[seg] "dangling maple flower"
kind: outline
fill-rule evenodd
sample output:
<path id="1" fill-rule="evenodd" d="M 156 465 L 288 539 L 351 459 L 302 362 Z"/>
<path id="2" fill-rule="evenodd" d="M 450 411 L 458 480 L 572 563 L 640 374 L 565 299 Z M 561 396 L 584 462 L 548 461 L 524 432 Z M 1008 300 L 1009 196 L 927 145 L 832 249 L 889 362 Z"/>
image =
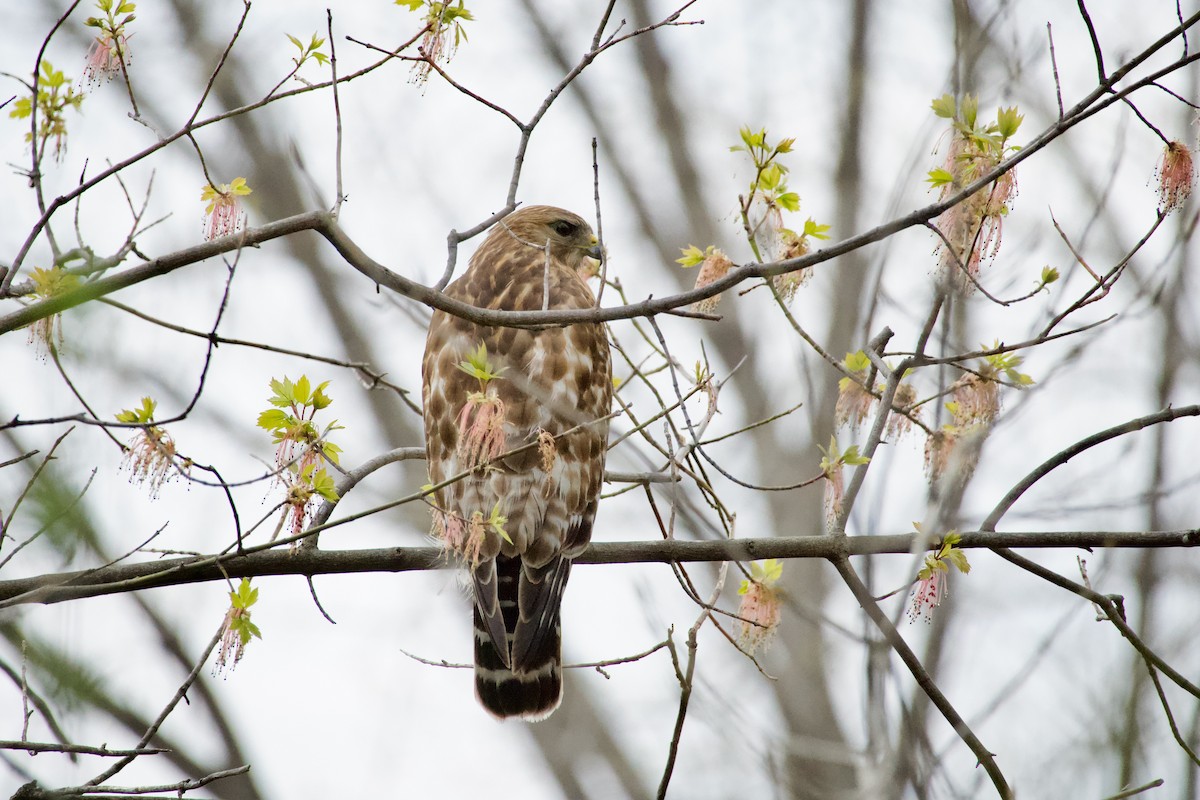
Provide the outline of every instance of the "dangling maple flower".
<path id="1" fill-rule="evenodd" d="M 444 546 L 447 553 L 451 552 L 462 555 L 466 549 L 467 535 L 466 521 L 459 515 L 447 511 L 437 505 L 432 484 L 427 484 L 422 489 L 426 493 L 426 502 L 430 506 L 432 514 L 432 522 L 431 537 Z"/>
<path id="2" fill-rule="evenodd" d="M 457 416 L 458 432 L 456 452 L 467 469 L 474 469 L 494 459 L 506 450 L 506 411 L 505 404 L 494 390 L 489 388 L 491 382 L 502 379 L 502 373 L 508 368 L 492 364 L 489 358 L 486 344 L 481 342 L 478 347 L 466 354 L 466 358 L 456 365 L 457 369 L 475 378 L 479 384 L 479 392 L 468 392 L 466 402 Z"/>
<path id="3" fill-rule="evenodd" d="M 122 32 L 115 36 L 105 31 L 93 40 L 88 51 L 84 73 L 89 89 L 118 75 L 131 64 L 131 54 L 128 44 L 128 37 Z"/>
<path id="4" fill-rule="evenodd" d="M 31 297 L 40 300 L 57 296 L 77 287 L 79 283 L 78 275 L 66 272 L 61 266 L 49 269 L 33 268 L 30 278 L 34 288 Z M 63 345 L 63 334 L 60 313 L 44 317 L 31 324 L 28 342 L 36 347 L 39 356 L 44 360 L 51 351 L 55 351 Z"/>
<path id="5" fill-rule="evenodd" d="M 701 289 L 724 277 L 733 266 L 731 261 L 720 249 L 710 246 L 703 251 L 694 245 L 682 249 L 683 256 L 676 261 L 686 268 L 699 265 L 700 269 L 697 274 L 694 289 Z M 720 301 L 722 294 L 718 294 L 696 301 L 693 305 L 693 310 L 700 313 L 713 313 Z"/>
<path id="6" fill-rule="evenodd" d="M 944 212 L 938 219 L 938 228 L 946 238 L 938 241 L 940 279 L 949 287 L 962 295 L 973 291 L 982 260 L 994 257 L 1000 246 L 1002 223 L 1016 194 L 1017 184 L 1014 170 L 1009 170 L 990 185 L 980 189 Z M 1015 107 L 998 110 L 995 122 L 977 123 L 978 105 L 976 98 L 968 94 L 959 102 L 949 94 L 932 102 L 934 114 L 951 121 L 951 141 L 944 166 L 930 171 L 928 180 L 933 188 L 940 187 L 943 200 L 955 194 L 998 166 L 1013 149 L 1008 143 L 1024 120 Z"/>
<path id="7" fill-rule="evenodd" d="M 446 63 L 454 56 L 461 41 L 468 41 L 462 22 L 475 20 L 471 12 L 465 8 L 462 0 L 456 3 L 433 0 L 397 0 L 398 5 L 407 6 L 410 11 L 416 11 L 423 7 L 429 7 L 423 19 L 428 26 L 418 47 L 423 59 L 414 63 L 411 81 L 419 85 L 424 83 L 432 70 L 432 63 Z"/>
<path id="8" fill-rule="evenodd" d="M 839 393 L 835 409 L 835 418 L 838 424 L 846 424 L 852 430 L 857 430 L 869 414 L 871 409 L 877 398 L 873 395 L 859 382 L 849 377 L 844 377 L 839 380 Z"/>
<path id="9" fill-rule="evenodd" d="M 779 260 L 785 248 L 784 227 L 781 208 L 773 193 L 755 192 L 748 214 L 748 219 L 754 242 L 764 260 L 769 261 Z"/>
<path id="10" fill-rule="evenodd" d="M 546 474 L 546 488 L 549 489 L 553 483 L 551 475 L 558 457 L 556 440 L 553 434 L 544 429 L 537 429 L 537 446 L 541 461 L 541 468 Z"/>
<path id="11" fill-rule="evenodd" d="M 458 417 L 458 453 L 467 468 L 474 469 L 494 459 L 506 450 L 505 413 L 505 404 L 495 393 L 471 392 Z"/>
<path id="12" fill-rule="evenodd" d="M 856 430 L 866 418 L 877 399 L 866 386 L 871 366 L 869 359 L 862 350 L 852 353 L 848 353 L 842 363 L 852 376 L 841 377 L 838 384 L 839 390 L 835 408 L 835 420 L 838 425 L 848 425 L 852 430 Z"/>
<path id="13" fill-rule="evenodd" d="M 282 501 L 283 513 L 272 541 L 285 526 L 289 536 L 296 536 L 303 532 L 321 498 L 332 503 L 339 499 L 336 483 L 326 468 L 321 465 L 325 460 L 337 465 L 341 448 L 329 440 L 329 433 L 342 428 L 335 420 L 321 429 L 314 421 L 315 415 L 332 404 L 333 400 L 325 391 L 330 382 L 325 380 L 314 388 L 305 374 L 296 381 L 271 379 L 270 384 L 273 394 L 268 400 L 272 407 L 260 413 L 257 425 L 272 434 L 276 447 L 277 480 L 286 490 Z M 301 547 L 301 540 L 295 540 L 293 547 Z"/>
<path id="14" fill-rule="evenodd" d="M 164 429 L 154 426 L 148 426 L 140 431 L 126 448 L 124 464 L 131 470 L 130 483 L 145 483 L 150 489 L 151 497 L 157 497 L 162 485 L 173 476 L 173 469 L 176 447 L 172 438 Z"/>
<path id="15" fill-rule="evenodd" d="M 977 426 L 989 427 L 1000 410 L 1000 383 L 1003 379 L 1020 390 L 1034 384 L 1034 379 L 1016 369 L 1023 363 L 1023 357 L 1009 351 L 985 356 L 975 372 L 962 375 L 951 387 L 953 400 L 945 405 L 953 416 L 953 424 L 962 431 L 968 431 Z M 999 342 L 994 342 L 992 349 L 999 349 Z"/>
<path id="16" fill-rule="evenodd" d="M 985 195 L 982 207 L 982 217 L 975 257 L 977 264 L 981 257 L 989 259 L 994 258 L 998 251 L 1001 243 L 1003 220 L 1007 215 L 1012 202 L 1016 198 L 1018 188 L 1015 170 L 1011 170 L 998 177 L 987 192 L 981 191 Z"/>
<path id="17" fill-rule="evenodd" d="M 918 581 L 911 594 L 911 603 L 908 616 L 911 622 L 915 622 L 918 618 L 922 618 L 927 622 L 931 621 L 933 610 L 938 607 L 948 594 L 949 565 L 953 565 L 963 574 L 969 573 L 971 567 L 964 551 L 955 546 L 961 541 L 961 537 L 956 531 L 949 531 L 937 549 L 925 556 L 924 563 L 918 574 Z M 918 533 L 921 526 L 917 525 Z"/>
<path id="18" fill-rule="evenodd" d="M 911 606 L 908 614 L 910 622 L 914 622 L 919 618 L 923 618 L 926 623 L 931 621 L 933 610 L 940 605 L 947 593 L 948 575 L 944 570 L 927 570 L 928 575 L 918 581 L 911 594 Z"/>
<path id="19" fill-rule="evenodd" d="M 258 598 L 258 588 L 252 588 L 249 579 L 243 578 L 237 590 L 229 592 L 231 603 L 224 620 L 224 626 L 214 674 L 218 673 L 228 667 L 231 672 L 244 656 L 246 647 L 252 638 L 262 638 L 260 629 L 251 621 L 250 607 L 256 603 Z"/>
<path id="20" fill-rule="evenodd" d="M 478 564 L 481 552 L 486 541 L 486 529 L 484 517 L 481 511 L 474 511 L 465 528 L 465 536 L 455 549 L 464 562 L 473 567 Z"/>
<path id="21" fill-rule="evenodd" d="M 954 481 L 955 485 L 963 486 L 970 480 L 979 461 L 983 445 L 990 432 L 990 425 L 976 424 L 963 428 L 948 424 L 928 436 L 925 447 L 925 466 L 931 485 L 937 486 L 940 480 Z"/>
<path id="22" fill-rule="evenodd" d="M 271 378 L 270 385 L 273 393 L 269 400 L 272 407 L 259 414 L 257 425 L 270 432 L 276 445 L 275 462 L 280 471 L 279 481 L 289 488 L 295 481 L 282 473 L 289 470 L 296 476 L 308 475 L 325 459 L 337 464 L 341 448 L 328 439 L 331 433 L 342 428 L 335 420 L 320 429 L 314 421 L 316 413 L 328 407 L 333 401 L 325 391 L 331 381 L 322 382 L 314 388 L 306 375 L 302 375 L 295 383 L 285 376 L 282 380 Z"/>
<path id="23" fill-rule="evenodd" d="M 512 541 L 505 528 L 507 517 L 500 513 L 500 500 L 486 517 L 482 511 L 474 511 L 468 520 L 433 505 L 433 536 L 443 544 L 447 552 L 455 555 L 465 564 L 473 568 L 484 558 L 494 558 L 500 549 L 500 541 Z"/>
<path id="24" fill-rule="evenodd" d="M 299 474 L 290 470 L 285 470 L 280 473 L 280 478 L 288 488 L 284 502 L 284 508 L 285 536 L 292 537 L 298 535 L 305 529 L 310 512 L 310 503 L 314 494 L 311 488 L 305 482 L 300 479 Z"/>
<path id="25" fill-rule="evenodd" d="M 205 228 L 204 239 L 209 240 L 237 233 L 244 226 L 245 217 L 240 198 L 253 192 L 244 177 L 237 177 L 229 184 L 216 185 L 208 184 L 202 189 L 201 201 L 209 201 L 205 211 Z"/>
<path id="26" fill-rule="evenodd" d="M 813 273 L 813 268 L 805 268 L 795 271 L 781 274 L 771 277 L 772 284 L 782 300 L 787 303 L 793 299 L 798 289 L 810 280 Z M 800 257 L 807 254 L 810 249 L 807 236 L 801 236 L 790 230 L 784 229 L 781 233 L 782 249 L 778 260 L 787 260 Z"/>
<path id="27" fill-rule="evenodd" d="M 974 289 L 973 278 L 978 278 L 982 260 L 993 258 L 999 250 L 1002 233 L 1002 223 L 1017 189 L 1015 172 L 1010 170 L 995 181 L 990 188 L 981 189 L 963 201 L 944 212 L 939 219 L 939 226 L 953 246 L 950 250 L 940 240 L 942 278 L 960 293 L 968 293 Z M 947 158 L 947 163 L 956 179 L 943 187 L 943 197 L 958 191 L 982 173 L 992 170 L 1000 161 L 995 153 L 977 151 L 970 141 L 956 134 Z"/>
<path id="28" fill-rule="evenodd" d="M 1000 381 L 1019 389 L 1026 388 L 1034 383 L 1033 378 L 1017 369 L 1023 361 L 1022 357 L 1011 352 L 1002 352 L 985 356 L 975 373 L 966 373 L 953 383 L 950 390 L 954 399 L 944 404 L 952 418 L 951 423 L 930 435 L 926 442 L 925 453 L 925 465 L 931 481 L 935 485 L 949 470 L 960 482 L 969 479 L 977 465 L 981 448 L 1000 409 Z M 990 349 L 1000 349 L 997 341 Z"/>
<path id="29" fill-rule="evenodd" d="M 332 503 L 339 501 L 339 496 L 334 479 L 325 468 L 317 468 L 314 462 L 300 470 L 295 464 L 289 465 L 280 471 L 278 479 L 287 489 L 282 505 L 283 514 L 271 541 L 276 539 L 280 530 L 285 530 L 285 535 L 292 538 L 303 533 L 316 511 L 317 504 L 321 498 Z M 300 539 L 292 543 L 292 548 L 299 548 L 302 543 Z"/>
<path id="30" fill-rule="evenodd" d="M 893 399 L 894 408 L 904 409 L 907 414 L 892 410 L 890 413 L 887 425 L 887 437 L 892 438 L 898 438 L 911 430 L 913 423 L 913 417 L 919 417 L 919 409 L 914 408 L 917 398 L 916 388 L 912 384 L 901 382 L 898 386 Z"/>
<path id="31" fill-rule="evenodd" d="M 959 430 L 951 425 L 946 425 L 940 430 L 935 431 L 927 437 L 924 452 L 925 469 L 931 483 L 935 485 L 940 481 L 945 472 L 950 460 L 951 454 L 959 437 Z"/>
<path id="32" fill-rule="evenodd" d="M 1182 206 L 1190 195 L 1195 181 L 1195 169 L 1191 151 L 1184 143 L 1173 141 L 1167 145 L 1156 170 L 1159 180 L 1159 208 L 1162 213 L 1168 213 Z"/>
<path id="33" fill-rule="evenodd" d="M 782 561 L 769 559 L 762 562 L 753 562 L 750 566 L 750 578 L 742 581 L 739 591 L 741 598 L 737 615 L 741 620 L 739 643 L 750 655 L 760 648 L 767 648 L 774 637 L 782 617 L 782 590 L 776 586 L 782 575 Z"/>
<path id="34" fill-rule="evenodd" d="M 130 483 L 141 483 L 149 486 L 151 498 L 157 498 L 162 485 L 181 469 L 185 475 L 191 463 L 185 460 L 183 466 L 177 468 L 175 459 L 177 455 L 176 445 L 171 436 L 165 429 L 152 423 L 156 403 L 151 397 L 143 397 L 140 408 L 126 409 L 116 415 L 116 419 L 123 423 L 143 425 L 130 441 L 126 448 L 122 466 L 130 469 Z"/>
<path id="35" fill-rule="evenodd" d="M 967 428 L 974 425 L 990 425 L 998 414 L 1000 407 L 999 383 L 982 375 L 973 373 L 965 373 L 950 387 L 954 401 L 946 404 L 953 414 L 955 425 L 960 428 Z"/>
<path id="36" fill-rule="evenodd" d="M 125 27 L 136 19 L 136 4 L 122 0 L 98 0 L 97 7 L 105 17 L 89 17 L 85 22 L 86 26 L 97 29 L 98 33 L 88 49 L 84 75 L 90 88 L 119 74 L 132 63 L 128 42 L 132 35 L 126 33 Z M 124 19 L 116 19 L 124 13 Z"/>
<path id="37" fill-rule="evenodd" d="M 839 448 L 836 437 L 831 437 L 828 449 L 817 446 L 822 455 L 820 465 L 825 478 L 824 508 L 827 529 L 832 531 L 835 523 L 843 508 L 844 490 L 843 470 L 846 465 L 858 466 L 869 463 L 870 459 L 860 454 L 857 445 L 850 445 L 844 452 Z"/>

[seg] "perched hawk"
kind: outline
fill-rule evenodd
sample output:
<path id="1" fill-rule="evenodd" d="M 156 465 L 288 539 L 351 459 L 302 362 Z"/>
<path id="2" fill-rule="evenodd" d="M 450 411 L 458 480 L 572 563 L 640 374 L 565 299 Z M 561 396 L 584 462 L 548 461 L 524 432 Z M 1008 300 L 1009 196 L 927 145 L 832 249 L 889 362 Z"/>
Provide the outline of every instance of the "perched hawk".
<path id="1" fill-rule="evenodd" d="M 482 326 L 436 311 L 430 325 L 422 367 L 425 434 L 430 479 L 434 485 L 466 472 L 466 476 L 433 493 L 435 531 L 469 568 L 473 579 L 476 695 L 484 707 L 497 717 L 546 718 L 559 705 L 562 693 L 560 604 L 572 561 L 590 541 L 603 474 L 612 386 L 609 347 L 603 324 L 582 324 L 538 330 Z M 586 257 L 599 257 L 596 237 L 582 217 L 547 205 L 519 209 L 495 225 L 472 258 L 466 273 L 445 290 L 451 297 L 482 308 L 508 310 L 587 308 L 594 305 L 594 296 L 578 272 Z"/>

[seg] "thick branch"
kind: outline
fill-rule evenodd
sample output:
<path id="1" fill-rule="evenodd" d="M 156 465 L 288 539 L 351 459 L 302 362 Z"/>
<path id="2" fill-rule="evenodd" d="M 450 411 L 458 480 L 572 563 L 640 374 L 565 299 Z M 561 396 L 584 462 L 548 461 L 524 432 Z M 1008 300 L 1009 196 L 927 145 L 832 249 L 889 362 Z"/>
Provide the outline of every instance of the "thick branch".
<path id="1" fill-rule="evenodd" d="M 454 566 L 436 546 L 332 551 L 276 549 L 115 565 L 91 570 L 0 581 L 0 607 L 28 603 L 49 603 L 156 587 L 238 578 L 274 575 L 307 575 L 426 570 Z M 912 534 L 864 536 L 806 536 L 700 541 L 640 541 L 593 543 L 574 563 L 601 564 L 654 562 L 747 561 L 769 558 L 838 558 L 857 555 L 909 553 L 917 537 Z M 1200 545 L 1200 530 L 1139 532 L 1067 531 L 1025 532 L 975 532 L 963 534 L 959 548 L 1099 548 L 1190 547 Z"/>

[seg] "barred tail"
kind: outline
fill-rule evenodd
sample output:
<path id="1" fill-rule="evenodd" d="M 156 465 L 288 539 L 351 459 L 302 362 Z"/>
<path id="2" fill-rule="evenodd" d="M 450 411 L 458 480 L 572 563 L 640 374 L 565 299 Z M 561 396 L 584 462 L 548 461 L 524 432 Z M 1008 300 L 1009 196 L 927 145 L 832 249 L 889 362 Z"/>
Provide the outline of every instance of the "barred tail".
<path id="1" fill-rule="evenodd" d="M 476 696 L 485 709 L 498 718 L 519 717 L 532 721 L 544 720 L 559 706 L 562 696 L 561 650 L 561 629 L 558 605 L 566 575 L 562 575 L 561 582 L 555 580 L 559 594 L 542 612 L 547 615 L 541 626 L 542 634 L 532 647 L 524 647 L 510 659 L 503 658 L 494 643 L 488 624 L 476 602 L 474 611 L 475 663 Z M 520 583 L 529 581 L 529 575 L 523 575 L 522 559 L 499 556 L 495 563 L 499 611 L 502 616 L 508 650 L 512 651 L 518 625 L 518 597 Z M 564 571 L 569 570 L 569 562 L 563 561 Z"/>

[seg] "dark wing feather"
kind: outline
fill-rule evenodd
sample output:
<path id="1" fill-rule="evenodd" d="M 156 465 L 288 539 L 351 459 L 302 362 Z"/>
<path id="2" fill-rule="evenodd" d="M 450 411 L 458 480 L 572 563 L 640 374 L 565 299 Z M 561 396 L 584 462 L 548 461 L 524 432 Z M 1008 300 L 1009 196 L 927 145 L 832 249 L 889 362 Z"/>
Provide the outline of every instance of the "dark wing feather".
<path id="1" fill-rule="evenodd" d="M 518 673 L 535 669 L 557 654 L 559 640 L 553 635 L 558 630 L 562 595 L 570 572 L 571 561 L 559 556 L 540 568 L 524 564 L 518 582 L 518 617 L 512 645 L 512 669 Z"/>
<path id="2" fill-rule="evenodd" d="M 511 667 L 508 637 L 498 589 L 496 564 L 495 560 L 487 560 L 479 564 L 473 571 L 477 618 L 490 639 L 498 657 L 505 667 Z"/>

